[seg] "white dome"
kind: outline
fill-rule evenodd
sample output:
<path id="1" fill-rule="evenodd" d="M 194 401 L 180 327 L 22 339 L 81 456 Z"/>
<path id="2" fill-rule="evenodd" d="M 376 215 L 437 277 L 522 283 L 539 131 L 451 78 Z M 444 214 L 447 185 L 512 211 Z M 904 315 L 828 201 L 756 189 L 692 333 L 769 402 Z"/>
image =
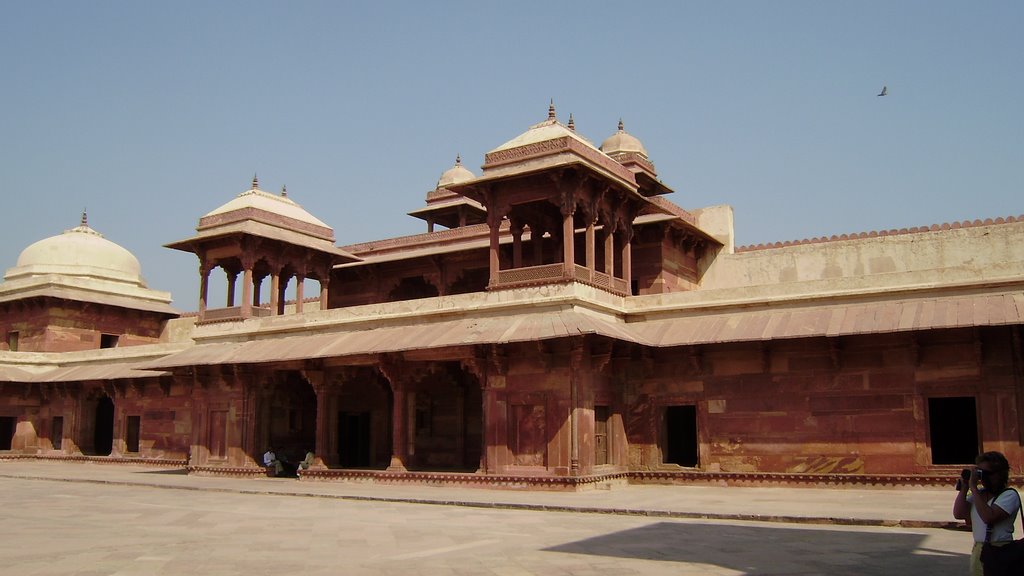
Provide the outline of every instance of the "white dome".
<path id="1" fill-rule="evenodd" d="M 620 153 L 627 153 L 632 152 L 640 154 L 646 158 L 648 153 L 639 139 L 625 132 L 623 123 L 620 119 L 617 132 L 605 140 L 600 146 L 600 150 L 606 154 L 610 155 Z"/>
<path id="2" fill-rule="evenodd" d="M 461 164 L 461 157 L 457 156 L 454 166 L 443 173 L 438 180 L 436 188 L 440 189 L 451 185 L 460 183 L 474 179 L 475 175 Z"/>
<path id="3" fill-rule="evenodd" d="M 26 275 L 57 274 L 73 276 L 90 276 L 145 286 L 141 276 L 141 267 L 138 260 L 132 253 L 115 243 L 105 239 L 102 235 L 89 227 L 83 214 L 82 224 L 77 227 L 31 244 L 21 252 L 15 268 L 8 272 L 7 277 Z"/>
<path id="4" fill-rule="evenodd" d="M 251 189 L 243 192 L 227 203 L 204 215 L 200 220 L 237 211 L 243 211 L 250 208 L 259 210 L 293 219 L 305 223 L 328 229 L 328 225 L 315 217 L 291 199 L 286 196 L 286 190 L 282 190 L 281 196 L 266 192 L 258 188 L 258 180 L 254 177 Z"/>

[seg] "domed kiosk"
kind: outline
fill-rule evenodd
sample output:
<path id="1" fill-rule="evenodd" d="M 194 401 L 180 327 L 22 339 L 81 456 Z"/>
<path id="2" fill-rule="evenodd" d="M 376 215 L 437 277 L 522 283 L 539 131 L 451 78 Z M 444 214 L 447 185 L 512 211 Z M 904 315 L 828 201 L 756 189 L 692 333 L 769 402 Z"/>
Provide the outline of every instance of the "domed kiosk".
<path id="1" fill-rule="evenodd" d="M 155 342 L 159 337 L 162 322 L 179 314 L 170 306 L 170 293 L 150 289 L 142 277 L 140 262 L 131 252 L 109 240 L 88 225 L 84 212 L 79 226 L 31 244 L 20 253 L 16 266 L 6 271 L 0 287 L 0 309 L 5 310 L 0 329 L 8 334 L 7 348 L 29 351 L 68 351 Z M 30 313 L 35 302 L 46 312 L 42 315 Z"/>
<path id="2" fill-rule="evenodd" d="M 286 187 L 277 196 L 260 189 L 258 179 L 254 176 L 251 187 L 228 202 L 201 217 L 194 237 L 165 245 L 170 248 L 196 254 L 200 261 L 199 323 L 206 323 L 243 320 L 251 317 L 281 315 L 285 310 L 285 292 L 290 280 L 296 279 L 295 313 L 303 313 L 304 283 L 307 278 L 318 280 L 320 286 L 319 308 L 328 308 L 328 290 L 331 268 L 338 263 L 356 261 L 356 257 L 335 247 L 334 229 L 315 217 L 288 196 Z M 208 309 L 209 275 L 214 268 L 221 268 L 226 275 L 227 283 L 226 307 Z M 261 283 L 267 276 L 271 279 L 269 308 L 261 305 Z M 236 285 L 242 275 L 241 301 L 236 304 Z"/>
<path id="3" fill-rule="evenodd" d="M 408 213 L 411 216 L 425 220 L 427 224 L 427 233 L 433 232 L 435 223 L 450 229 L 459 228 L 469 225 L 480 224 L 486 222 L 486 209 L 478 202 L 453 192 L 449 188 L 472 180 L 477 177 L 469 170 L 462 165 L 461 156 L 457 155 L 454 165 L 442 173 L 434 190 L 427 193 L 426 200 L 427 206 Z"/>

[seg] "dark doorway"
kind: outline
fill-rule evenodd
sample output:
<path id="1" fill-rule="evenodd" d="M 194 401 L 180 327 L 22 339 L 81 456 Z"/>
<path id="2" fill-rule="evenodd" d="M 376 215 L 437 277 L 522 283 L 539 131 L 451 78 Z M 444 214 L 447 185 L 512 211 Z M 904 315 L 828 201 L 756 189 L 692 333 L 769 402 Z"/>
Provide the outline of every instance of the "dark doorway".
<path id="1" fill-rule="evenodd" d="M 340 412 L 338 420 L 338 432 L 339 462 L 342 467 L 370 467 L 370 445 L 371 423 L 370 412 Z"/>
<path id="2" fill-rule="evenodd" d="M 694 467 L 698 465 L 698 448 L 696 406 L 692 405 L 683 405 L 681 406 L 669 406 L 665 408 L 663 440 L 663 450 L 664 462 L 675 464 L 686 467 Z"/>
<path id="3" fill-rule="evenodd" d="M 972 464 L 979 451 L 975 397 L 945 397 L 943 398 L 929 398 L 928 403 L 929 426 L 931 442 L 932 463 L 936 465 L 957 464 Z"/>
<path id="4" fill-rule="evenodd" d="M 97 401 L 95 416 L 94 441 L 94 445 L 95 455 L 105 456 L 111 454 L 113 443 L 114 415 L 114 406 L 112 401 L 109 397 L 105 396 Z"/>
<path id="5" fill-rule="evenodd" d="M 62 416 L 57 416 L 52 419 L 51 428 L 51 436 L 52 448 L 55 450 L 62 450 L 63 430 L 64 424 Z"/>
<path id="6" fill-rule="evenodd" d="M 272 395 L 261 409 L 262 418 L 266 418 L 268 431 L 267 446 L 273 446 L 278 456 L 290 461 L 297 461 L 302 459 L 307 451 L 316 451 L 316 433 L 317 397 L 310 383 L 298 371 L 290 371 L 276 382 Z M 262 461 L 262 454 L 266 446 L 258 449 L 253 456 L 257 461 Z"/>
<path id="7" fill-rule="evenodd" d="M 597 405 L 594 408 L 595 427 L 594 438 L 595 460 L 595 465 L 602 465 L 609 464 L 609 407 Z"/>
<path id="8" fill-rule="evenodd" d="M 126 448 L 126 452 L 133 453 L 139 452 L 140 428 L 141 420 L 140 416 L 128 416 L 126 420 L 126 431 L 125 436 Z"/>
<path id="9" fill-rule="evenodd" d="M 12 417 L 0 417 L 0 451 L 11 450 L 16 429 L 16 418 Z"/>

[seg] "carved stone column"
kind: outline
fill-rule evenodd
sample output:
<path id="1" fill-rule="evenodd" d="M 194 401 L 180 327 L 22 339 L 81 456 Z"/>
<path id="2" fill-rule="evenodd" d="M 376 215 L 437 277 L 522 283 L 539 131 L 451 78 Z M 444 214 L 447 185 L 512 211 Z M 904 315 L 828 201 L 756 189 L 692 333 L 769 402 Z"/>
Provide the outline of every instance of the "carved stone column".
<path id="1" fill-rule="evenodd" d="M 488 217 L 489 235 L 489 286 L 496 286 L 499 282 L 500 259 L 499 254 L 499 231 L 501 220 L 500 218 L 492 217 L 489 213 Z"/>
<path id="2" fill-rule="evenodd" d="M 270 315 L 280 315 L 279 307 L 281 300 L 280 296 L 281 288 L 281 282 L 280 273 L 276 270 L 271 273 L 270 304 Z"/>
<path id="3" fill-rule="evenodd" d="M 584 364 L 583 360 L 585 353 L 584 342 L 581 337 L 573 342 L 570 354 L 570 475 L 577 476 L 580 472 L 580 427 L 579 422 L 580 414 L 580 397 L 579 388 Z"/>
<path id="4" fill-rule="evenodd" d="M 239 271 L 235 270 L 224 269 L 227 280 L 227 290 L 226 305 L 229 309 L 235 305 L 236 284 Z"/>
<path id="5" fill-rule="evenodd" d="M 199 305 L 198 316 L 201 321 L 204 318 L 207 307 L 208 297 L 209 277 L 212 266 L 208 262 L 202 261 L 199 269 L 200 277 L 200 284 Z"/>
<path id="6" fill-rule="evenodd" d="M 574 251 L 574 229 L 573 216 L 575 205 L 563 205 L 562 210 L 563 221 L 562 226 L 563 260 L 563 275 L 568 278 L 574 277 L 575 256 Z"/>
<path id="7" fill-rule="evenodd" d="M 330 278 L 329 279 L 329 272 L 319 280 L 320 284 L 320 309 L 325 311 L 328 307 L 329 289 Z"/>
<path id="8" fill-rule="evenodd" d="M 605 258 L 604 271 L 608 276 L 613 277 L 614 275 L 614 228 L 606 223 L 604 230 L 604 254 Z"/>
<path id="9" fill-rule="evenodd" d="M 622 232 L 622 277 L 625 282 L 627 294 L 631 294 L 632 290 L 631 259 L 631 248 L 632 228 L 629 224 Z"/>
<path id="10" fill-rule="evenodd" d="M 331 388 L 326 380 L 323 371 L 315 370 L 307 370 L 302 373 L 314 390 L 316 397 L 316 424 L 314 453 L 315 459 L 310 468 L 324 469 L 328 468 L 328 462 L 334 459 L 336 451 L 330 449 L 330 434 L 331 430 L 330 419 Z"/>
<path id="11" fill-rule="evenodd" d="M 246 319 L 252 315 L 253 299 L 253 294 L 255 289 L 257 299 L 259 290 L 255 288 L 253 275 L 254 259 L 250 256 L 243 256 L 242 260 L 243 272 L 243 278 L 241 308 L 241 316 Z"/>
<path id="12" fill-rule="evenodd" d="M 407 440 L 408 434 L 408 406 L 406 382 L 407 371 L 403 358 L 388 355 L 381 359 L 379 369 L 388 381 L 392 392 L 392 451 L 391 460 L 387 470 L 393 472 L 407 472 L 408 446 Z"/>
<path id="13" fill-rule="evenodd" d="M 522 237 L 524 229 L 522 223 L 515 219 L 511 219 L 511 231 L 513 238 L 513 268 L 520 268 L 523 266 L 522 259 Z"/>
<path id="14" fill-rule="evenodd" d="M 295 309 L 296 313 L 303 313 L 304 287 L 305 278 L 304 274 L 296 275 L 296 305 Z"/>

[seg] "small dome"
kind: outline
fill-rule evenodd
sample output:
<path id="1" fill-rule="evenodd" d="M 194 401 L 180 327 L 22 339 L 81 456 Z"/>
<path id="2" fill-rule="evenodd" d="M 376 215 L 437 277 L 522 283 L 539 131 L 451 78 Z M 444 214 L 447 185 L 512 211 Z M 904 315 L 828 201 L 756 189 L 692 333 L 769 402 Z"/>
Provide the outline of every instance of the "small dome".
<path id="1" fill-rule="evenodd" d="M 141 267 L 137 258 L 130 252 L 117 244 L 105 239 L 102 235 L 88 226 L 84 213 L 80 225 L 57 235 L 35 242 L 23 250 L 18 258 L 16 268 L 11 271 L 16 275 L 20 272 L 32 275 L 53 273 L 57 274 L 91 276 L 144 285 L 141 275 Z"/>
<path id="2" fill-rule="evenodd" d="M 443 173 L 438 180 L 436 188 L 440 189 L 451 185 L 461 183 L 475 178 L 475 175 L 461 164 L 461 156 L 457 156 L 454 166 Z"/>
<path id="3" fill-rule="evenodd" d="M 248 209 L 255 209 L 282 216 L 327 229 L 331 228 L 326 224 L 311 214 L 287 196 L 287 191 L 284 187 L 280 195 L 276 195 L 257 188 L 259 184 L 255 175 L 250 189 L 243 192 L 230 201 L 204 215 L 200 220 L 202 224 L 205 219 L 239 211 L 243 212 Z"/>
<path id="4" fill-rule="evenodd" d="M 600 146 L 600 150 L 606 154 L 611 155 L 621 153 L 629 153 L 631 152 L 640 154 L 646 158 L 647 154 L 646 150 L 639 139 L 625 132 L 623 123 L 620 119 L 617 132 L 605 140 Z"/>

